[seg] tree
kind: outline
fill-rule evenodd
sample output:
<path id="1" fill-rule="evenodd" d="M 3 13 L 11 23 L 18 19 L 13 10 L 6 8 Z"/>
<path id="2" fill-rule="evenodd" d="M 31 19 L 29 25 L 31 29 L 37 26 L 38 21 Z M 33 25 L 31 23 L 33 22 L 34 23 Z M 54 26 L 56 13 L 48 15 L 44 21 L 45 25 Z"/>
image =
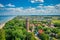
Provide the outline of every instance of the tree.
<path id="1" fill-rule="evenodd" d="M 49 36 L 47 34 L 43 33 L 42 34 L 38 34 L 38 37 L 42 40 L 49 40 Z"/>
<path id="2" fill-rule="evenodd" d="M 34 35 L 33 33 L 29 32 L 28 34 L 27 32 L 26 40 L 37 40 Z"/>
<path id="3" fill-rule="evenodd" d="M 5 33 L 4 29 L 0 29 L 0 40 L 5 40 Z"/>
<path id="4" fill-rule="evenodd" d="M 5 27 L 4 28 L 6 35 L 6 40 L 24 40 L 26 36 L 26 32 L 27 32 L 25 28 L 25 23 L 24 25 L 25 21 L 24 20 L 24 24 L 23 21 L 17 19 L 13 19 L 15 20 L 12 20 L 6 23 Z"/>

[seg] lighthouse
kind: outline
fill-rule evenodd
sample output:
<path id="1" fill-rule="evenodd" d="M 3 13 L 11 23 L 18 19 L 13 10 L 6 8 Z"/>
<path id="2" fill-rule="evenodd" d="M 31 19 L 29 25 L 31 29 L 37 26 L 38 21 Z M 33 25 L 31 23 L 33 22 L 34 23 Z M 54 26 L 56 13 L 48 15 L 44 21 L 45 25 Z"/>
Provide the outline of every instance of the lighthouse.
<path id="1" fill-rule="evenodd" d="M 29 33 L 29 20 L 30 19 L 26 18 L 26 28 Z"/>

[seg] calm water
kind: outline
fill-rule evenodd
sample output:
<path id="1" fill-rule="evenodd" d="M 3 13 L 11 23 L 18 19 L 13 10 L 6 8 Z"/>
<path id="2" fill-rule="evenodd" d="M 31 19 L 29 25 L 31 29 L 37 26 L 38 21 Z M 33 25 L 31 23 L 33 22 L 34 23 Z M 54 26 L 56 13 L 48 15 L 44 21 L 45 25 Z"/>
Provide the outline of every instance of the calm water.
<path id="1" fill-rule="evenodd" d="M 10 20 L 14 18 L 16 16 L 6 15 L 0 15 L 0 23 L 5 23 Z"/>

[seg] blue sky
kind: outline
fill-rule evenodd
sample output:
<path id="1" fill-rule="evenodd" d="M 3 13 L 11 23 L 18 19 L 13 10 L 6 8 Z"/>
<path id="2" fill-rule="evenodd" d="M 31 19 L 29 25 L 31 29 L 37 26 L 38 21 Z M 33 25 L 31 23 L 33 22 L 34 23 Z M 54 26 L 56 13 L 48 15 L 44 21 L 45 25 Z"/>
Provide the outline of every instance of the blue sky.
<path id="1" fill-rule="evenodd" d="M 0 15 L 60 15 L 60 0 L 0 0 Z"/>
<path id="2" fill-rule="evenodd" d="M 15 5 L 16 7 L 30 7 L 31 6 L 31 7 L 35 7 L 38 6 L 39 4 L 50 5 L 52 4 L 52 5 L 60 4 L 60 0 L 43 0 L 44 2 L 39 2 L 39 1 L 36 1 L 35 3 L 30 2 L 34 0 L 0 0 L 0 3 L 4 5 L 7 5 L 7 4 L 11 3 L 11 4 Z M 35 1 L 35 0 L 34 1 Z"/>

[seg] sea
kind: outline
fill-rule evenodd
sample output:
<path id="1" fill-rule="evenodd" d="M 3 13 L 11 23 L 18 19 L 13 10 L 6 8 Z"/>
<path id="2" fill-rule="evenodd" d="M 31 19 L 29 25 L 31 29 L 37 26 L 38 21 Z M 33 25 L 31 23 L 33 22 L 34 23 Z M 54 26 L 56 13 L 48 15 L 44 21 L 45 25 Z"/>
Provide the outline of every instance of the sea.
<path id="1" fill-rule="evenodd" d="M 14 18 L 15 17 L 17 16 L 14 15 L 0 15 L 0 24 L 5 23 Z"/>

